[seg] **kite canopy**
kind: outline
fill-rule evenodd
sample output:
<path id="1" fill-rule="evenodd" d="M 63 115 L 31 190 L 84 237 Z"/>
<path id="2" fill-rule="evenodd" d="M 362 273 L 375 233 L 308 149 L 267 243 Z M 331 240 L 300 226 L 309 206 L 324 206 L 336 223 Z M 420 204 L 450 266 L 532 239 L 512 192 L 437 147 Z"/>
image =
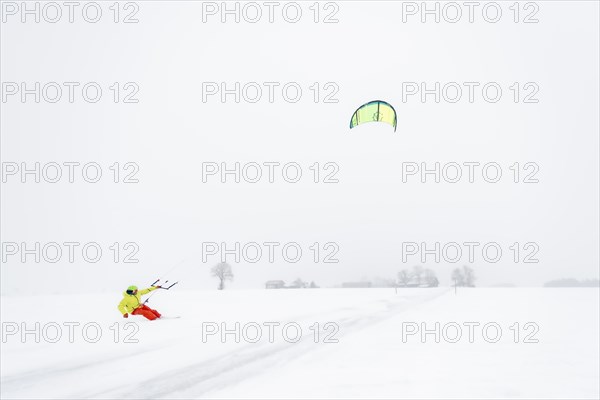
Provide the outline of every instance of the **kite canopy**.
<path id="1" fill-rule="evenodd" d="M 352 116 L 350 124 L 350 129 L 351 129 L 361 124 L 369 122 L 384 122 L 393 126 L 396 132 L 397 120 L 397 116 L 394 108 L 387 102 L 379 100 L 375 100 L 362 105 L 356 110 Z"/>

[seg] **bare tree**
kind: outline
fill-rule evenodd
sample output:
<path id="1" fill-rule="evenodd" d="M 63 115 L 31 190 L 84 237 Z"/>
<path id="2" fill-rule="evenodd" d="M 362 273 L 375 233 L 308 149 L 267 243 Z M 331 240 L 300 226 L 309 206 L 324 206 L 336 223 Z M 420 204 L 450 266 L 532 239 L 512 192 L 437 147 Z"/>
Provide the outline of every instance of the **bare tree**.
<path id="1" fill-rule="evenodd" d="M 401 284 L 405 287 L 409 284 L 412 277 L 409 271 L 405 269 L 403 270 L 401 270 L 398 274 L 398 279 Z"/>
<path id="2" fill-rule="evenodd" d="M 305 282 L 300 278 L 298 278 L 292 283 L 293 287 L 298 288 L 306 288 L 306 282 Z"/>
<path id="3" fill-rule="evenodd" d="M 464 278 L 464 286 L 470 287 L 474 287 L 475 285 L 474 283 L 476 278 L 475 277 L 474 270 L 471 268 L 467 266 L 463 266 L 463 271 L 462 271 Z"/>
<path id="4" fill-rule="evenodd" d="M 419 266 L 414 266 L 413 269 L 412 275 L 416 278 L 417 284 L 418 285 L 422 284 L 421 283 L 421 276 L 422 276 L 424 271 L 423 267 Z"/>
<path id="5" fill-rule="evenodd" d="M 223 262 L 214 266 L 211 270 L 211 276 L 219 278 L 219 283 L 218 290 L 223 290 L 225 287 L 225 281 L 229 280 L 229 281 L 233 280 L 234 275 L 233 274 L 231 266 L 228 264 Z"/>
<path id="6" fill-rule="evenodd" d="M 455 269 L 454 269 L 452 273 L 451 278 L 455 284 L 455 286 L 464 286 L 465 284 L 465 278 L 461 269 L 457 268 Z"/>
<path id="7" fill-rule="evenodd" d="M 425 269 L 424 272 L 424 279 L 426 283 L 429 287 L 436 287 L 440 284 L 436 276 L 434 271 L 430 269 Z"/>

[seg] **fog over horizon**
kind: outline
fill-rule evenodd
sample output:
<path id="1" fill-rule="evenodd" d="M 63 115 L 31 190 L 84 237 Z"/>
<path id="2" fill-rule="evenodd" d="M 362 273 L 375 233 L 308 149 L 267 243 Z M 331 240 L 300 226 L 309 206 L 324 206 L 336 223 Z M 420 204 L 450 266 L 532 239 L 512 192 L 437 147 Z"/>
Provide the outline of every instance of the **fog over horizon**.
<path id="1" fill-rule="evenodd" d="M 181 290 L 213 290 L 219 282 L 209 275 L 220 254 L 203 256 L 203 243 L 226 243 L 227 250 L 257 242 L 263 257 L 253 264 L 253 244 L 237 263 L 231 253 L 226 257 L 236 277 L 225 289 L 263 289 L 265 281 L 279 279 L 290 282 L 298 278 L 326 287 L 364 280 L 397 279 L 398 271 L 418 265 L 435 271 L 441 286 L 450 286 L 452 269 L 468 265 L 476 271 L 476 286 L 512 285 L 537 287 L 552 279 L 599 279 L 599 49 L 596 1 L 565 8 L 558 2 L 544 2 L 537 24 L 515 24 L 508 13 L 499 23 L 421 23 L 418 16 L 399 24 L 400 2 L 342 2 L 335 24 L 314 24 L 308 16 L 298 23 L 221 23 L 218 15 L 202 24 L 202 3 L 188 2 L 171 7 L 145 1 L 136 24 L 113 24 L 108 17 L 98 23 L 2 24 L 1 80 L 18 84 L 3 87 L 0 150 L 4 171 L 0 201 L 2 243 L 1 294 L 97 291 L 121 293 L 129 284 L 148 285 L 158 278 L 180 281 Z M 397 111 L 397 129 L 381 122 L 348 127 L 353 111 L 370 100 L 386 100 Z M 55 103 L 7 94 L 23 81 L 30 90 L 38 83 L 58 82 L 64 98 Z M 56 263 L 52 249 L 37 262 L 6 243 L 25 243 L 30 250 L 36 244 L 59 243 L 64 254 Z M 56 184 L 27 173 L 21 183 L 22 163 L 54 177 L 54 162 L 61 166 L 62 178 Z M 80 89 L 87 82 L 97 82 L 104 91 L 101 102 L 83 102 Z M 80 252 L 85 243 L 97 243 L 103 253 L 98 263 L 87 262 Z M 88 162 L 100 166 L 102 176 L 96 184 L 82 180 L 81 169 Z M 280 250 L 288 243 L 303 250 L 299 262 L 287 261 Z M 74 103 L 68 102 L 66 82 L 79 82 Z M 66 242 L 77 242 L 74 260 L 69 263 Z M 222 166 L 232 170 L 239 163 L 239 184 L 234 173 L 221 175 Z M 66 163 L 79 163 L 71 184 Z M 498 87 L 503 93 L 497 102 L 487 101 Z M 276 243 L 272 264 L 265 243 Z M 113 102 L 115 81 L 120 89 L 118 103 Z M 132 94 L 138 103 L 124 103 L 122 98 Z M 269 182 L 269 164 L 274 168 L 273 183 Z M 454 263 L 456 245 L 463 255 Z M 300 87 L 299 101 L 289 100 Z M 436 254 L 422 252 L 440 246 Z M 123 262 L 131 255 L 138 263 Z M 262 175 L 254 184 L 258 166 Z M 323 262 L 328 256 L 340 262 Z M 301 179 L 294 181 L 299 166 Z"/>

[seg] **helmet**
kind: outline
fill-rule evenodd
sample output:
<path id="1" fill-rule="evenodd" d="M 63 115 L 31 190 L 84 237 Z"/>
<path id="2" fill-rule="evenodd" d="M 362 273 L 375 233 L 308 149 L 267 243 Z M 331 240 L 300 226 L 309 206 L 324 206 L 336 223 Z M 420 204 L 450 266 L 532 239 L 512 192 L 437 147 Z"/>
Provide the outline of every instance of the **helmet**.
<path id="1" fill-rule="evenodd" d="M 132 295 L 130 294 L 134 294 L 138 289 L 138 287 L 134 285 L 132 285 L 127 288 L 126 293 Z"/>

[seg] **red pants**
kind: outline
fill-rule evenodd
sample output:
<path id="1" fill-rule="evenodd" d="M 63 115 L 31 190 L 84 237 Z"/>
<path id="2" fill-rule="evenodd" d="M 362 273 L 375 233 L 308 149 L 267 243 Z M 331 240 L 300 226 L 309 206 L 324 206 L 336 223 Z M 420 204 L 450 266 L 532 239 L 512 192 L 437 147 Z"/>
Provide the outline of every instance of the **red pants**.
<path id="1" fill-rule="evenodd" d="M 134 315 L 141 315 L 145 317 L 150 320 L 154 320 L 161 317 L 161 314 L 157 311 L 145 305 L 142 305 L 134 310 L 131 314 Z"/>

